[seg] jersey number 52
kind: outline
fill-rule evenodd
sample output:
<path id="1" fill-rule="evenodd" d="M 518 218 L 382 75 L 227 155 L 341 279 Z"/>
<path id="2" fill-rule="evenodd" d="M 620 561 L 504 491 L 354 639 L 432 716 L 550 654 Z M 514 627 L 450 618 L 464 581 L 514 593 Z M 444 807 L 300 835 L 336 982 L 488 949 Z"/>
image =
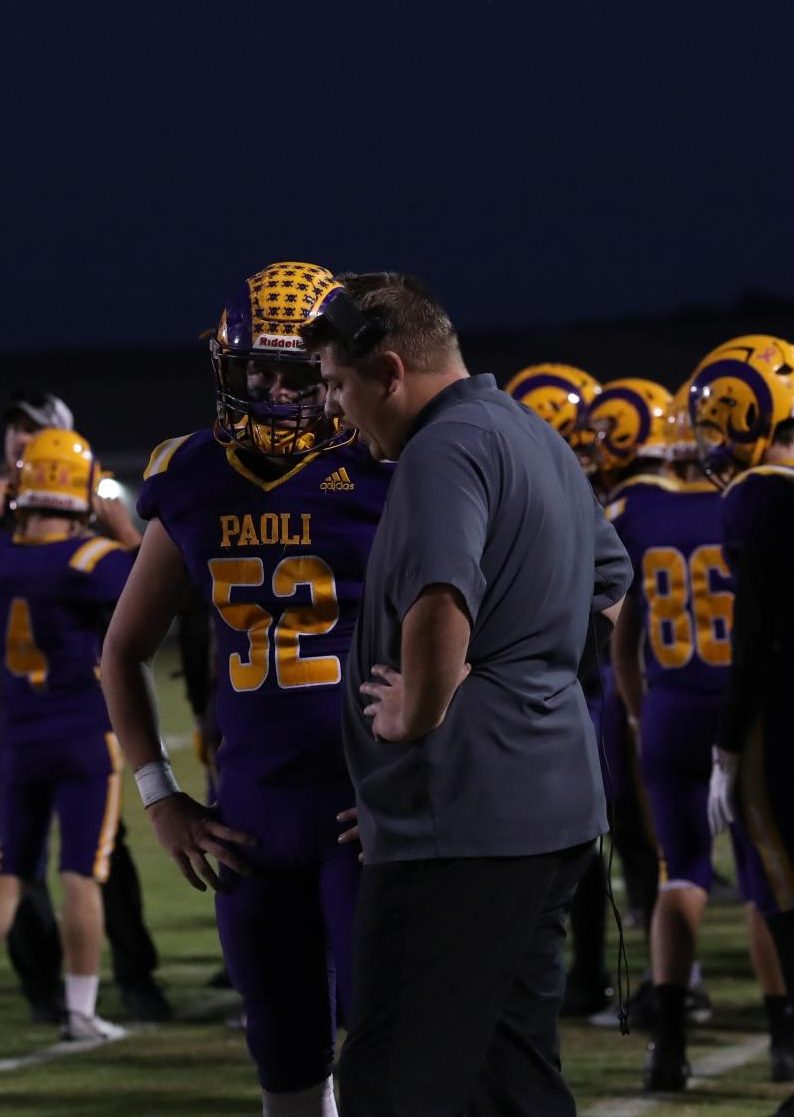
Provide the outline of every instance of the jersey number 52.
<path id="1" fill-rule="evenodd" d="M 272 576 L 272 590 L 275 597 L 287 599 L 294 596 L 299 585 L 308 586 L 311 604 L 286 607 L 275 625 L 272 638 L 277 683 L 282 688 L 306 687 L 337 684 L 341 678 L 340 660 L 335 656 L 301 657 L 300 652 L 300 636 L 322 635 L 331 631 L 338 621 L 339 613 L 334 575 L 327 563 L 317 556 L 297 556 L 284 559 L 276 566 Z M 270 671 L 272 614 L 259 604 L 248 602 L 232 602 L 231 597 L 233 588 L 263 586 L 264 568 L 261 558 L 214 558 L 208 564 L 212 580 L 212 601 L 229 628 L 248 635 L 248 654 L 246 659 L 235 651 L 228 658 L 231 686 L 238 692 L 255 690 L 263 685 Z"/>

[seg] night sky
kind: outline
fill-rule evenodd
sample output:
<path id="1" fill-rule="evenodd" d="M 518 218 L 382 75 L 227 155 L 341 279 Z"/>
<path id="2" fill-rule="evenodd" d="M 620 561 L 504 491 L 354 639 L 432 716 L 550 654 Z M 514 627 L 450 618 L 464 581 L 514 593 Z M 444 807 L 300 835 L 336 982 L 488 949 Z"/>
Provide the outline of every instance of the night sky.
<path id="1" fill-rule="evenodd" d="M 392 267 L 421 274 L 464 328 L 563 322 L 628 314 L 664 313 L 690 304 L 721 304 L 750 289 L 794 296 L 793 4 L 651 0 L 534 3 L 529 0 L 270 2 L 203 0 L 59 4 L 12 0 L 4 24 L 3 82 L 7 124 L 2 347 L 30 349 L 185 342 L 216 321 L 226 295 L 246 276 L 276 258 L 309 259 L 338 270 Z"/>

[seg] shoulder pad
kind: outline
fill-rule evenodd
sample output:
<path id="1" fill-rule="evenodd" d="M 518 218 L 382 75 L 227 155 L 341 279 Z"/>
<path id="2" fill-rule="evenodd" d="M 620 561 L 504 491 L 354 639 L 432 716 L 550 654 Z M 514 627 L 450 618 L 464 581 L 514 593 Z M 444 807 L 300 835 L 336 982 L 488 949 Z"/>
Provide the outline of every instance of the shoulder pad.
<path id="1" fill-rule="evenodd" d="M 192 437 L 195 432 L 189 434 L 168 439 L 158 445 L 152 452 L 143 474 L 143 481 L 160 474 L 166 472 L 175 454 L 186 441 Z"/>
<path id="2" fill-rule="evenodd" d="M 794 470 L 791 466 L 777 465 L 760 465 L 747 470 L 735 477 L 724 489 L 722 495 L 726 496 L 748 480 L 763 477 L 779 477 L 794 485 Z"/>
<path id="3" fill-rule="evenodd" d="M 120 543 L 105 537 L 99 536 L 88 539 L 82 543 L 72 555 L 69 563 L 69 567 L 84 573 L 91 573 L 103 557 L 114 550 L 124 550 Z"/>
<path id="4" fill-rule="evenodd" d="M 633 488 L 641 486 L 651 488 L 655 488 L 665 491 L 676 492 L 680 491 L 680 483 L 675 479 L 655 474 L 639 474 L 619 483 L 612 491 L 609 497 L 614 498 Z"/>

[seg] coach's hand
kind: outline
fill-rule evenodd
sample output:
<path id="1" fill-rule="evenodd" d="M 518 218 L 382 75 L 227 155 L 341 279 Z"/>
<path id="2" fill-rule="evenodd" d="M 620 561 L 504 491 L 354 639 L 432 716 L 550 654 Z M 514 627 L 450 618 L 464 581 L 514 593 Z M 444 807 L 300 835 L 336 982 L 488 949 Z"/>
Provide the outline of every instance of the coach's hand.
<path id="1" fill-rule="evenodd" d="M 159 841 L 176 862 L 186 879 L 197 890 L 206 891 L 207 884 L 216 891 L 223 891 L 225 887 L 207 859 L 207 854 L 215 857 L 218 862 L 242 875 L 248 875 L 250 870 L 237 854 L 228 848 L 223 842 L 248 847 L 257 845 L 255 838 L 226 826 L 219 821 L 215 810 L 202 805 L 183 792 L 177 792 L 155 802 L 146 809 Z"/>
<path id="2" fill-rule="evenodd" d="M 711 835 L 715 836 L 725 830 L 735 819 L 735 790 L 738 774 L 739 756 L 716 747 L 712 748 L 712 769 L 709 786 L 707 810 Z"/>

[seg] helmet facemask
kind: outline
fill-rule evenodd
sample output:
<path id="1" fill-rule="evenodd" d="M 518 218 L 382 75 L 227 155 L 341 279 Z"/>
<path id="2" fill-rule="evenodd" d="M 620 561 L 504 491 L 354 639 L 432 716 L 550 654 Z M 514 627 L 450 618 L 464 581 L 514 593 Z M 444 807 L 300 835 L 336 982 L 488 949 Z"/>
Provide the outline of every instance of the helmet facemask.
<path id="1" fill-rule="evenodd" d="M 214 430 L 218 441 L 271 457 L 298 457 L 349 443 L 355 434 L 324 415 L 325 390 L 321 380 L 319 360 L 303 354 L 283 354 L 254 349 L 243 353 L 224 347 L 213 337 L 210 341 L 211 358 L 216 377 L 217 415 Z"/>

